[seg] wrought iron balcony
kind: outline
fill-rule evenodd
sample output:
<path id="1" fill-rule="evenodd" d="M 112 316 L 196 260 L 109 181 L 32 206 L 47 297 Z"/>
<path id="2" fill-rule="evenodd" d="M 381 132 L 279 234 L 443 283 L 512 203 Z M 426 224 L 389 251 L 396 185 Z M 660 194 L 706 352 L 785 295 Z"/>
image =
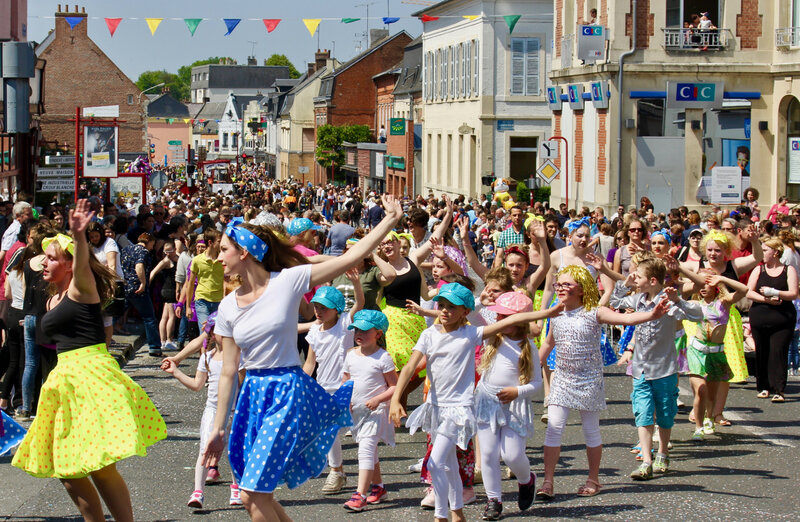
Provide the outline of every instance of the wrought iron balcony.
<path id="1" fill-rule="evenodd" d="M 787 27 L 785 28 L 780 28 L 776 29 L 775 40 L 776 47 L 783 48 L 800 47 L 800 27 Z"/>
<path id="2" fill-rule="evenodd" d="M 731 42 L 735 42 L 730 29 L 709 29 L 687 28 L 663 28 L 664 36 L 664 48 L 668 51 L 718 51 L 727 49 Z"/>

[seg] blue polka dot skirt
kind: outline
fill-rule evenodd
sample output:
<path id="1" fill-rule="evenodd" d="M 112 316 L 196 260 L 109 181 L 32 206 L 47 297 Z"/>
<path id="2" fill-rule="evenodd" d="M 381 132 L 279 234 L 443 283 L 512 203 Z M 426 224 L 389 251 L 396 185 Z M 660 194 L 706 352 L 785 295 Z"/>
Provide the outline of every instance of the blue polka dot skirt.
<path id="1" fill-rule="evenodd" d="M 0 456 L 4 455 L 21 443 L 26 433 L 25 429 L 23 428 L 9 416 L 4 412 L 0 411 L 1 416 L 0 421 Z"/>
<path id="2" fill-rule="evenodd" d="M 232 423 L 229 441 L 229 458 L 232 469 L 241 489 L 253 492 L 272 493 L 278 485 L 285 483 L 292 489 L 319 475 L 327 465 L 327 455 L 340 428 L 353 425 L 349 407 L 353 388 L 352 381 L 346 382 L 332 396 L 298 367 L 248 370 L 240 392 Z"/>

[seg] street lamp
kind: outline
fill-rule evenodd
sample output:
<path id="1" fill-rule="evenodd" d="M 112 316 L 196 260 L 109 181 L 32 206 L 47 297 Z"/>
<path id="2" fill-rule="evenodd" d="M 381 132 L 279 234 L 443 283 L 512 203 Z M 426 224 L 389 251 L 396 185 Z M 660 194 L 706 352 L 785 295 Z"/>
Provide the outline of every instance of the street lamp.
<path id="1" fill-rule="evenodd" d="M 145 150 L 147 149 L 148 133 L 148 110 L 149 100 L 144 107 L 144 116 L 145 146 Z M 137 104 L 141 105 L 142 96 L 147 92 L 165 85 L 165 81 L 160 83 L 152 86 L 140 92 L 138 97 Z"/>

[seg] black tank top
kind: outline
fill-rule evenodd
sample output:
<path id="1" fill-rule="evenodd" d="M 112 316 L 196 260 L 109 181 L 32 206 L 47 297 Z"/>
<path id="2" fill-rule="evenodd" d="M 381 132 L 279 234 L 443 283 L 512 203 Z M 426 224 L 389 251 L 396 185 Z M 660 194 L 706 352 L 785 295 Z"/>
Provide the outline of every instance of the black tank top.
<path id="1" fill-rule="evenodd" d="M 723 271 L 720 275 L 727 278 L 734 280 L 739 280 L 739 276 L 737 274 L 733 265 L 732 260 L 728 260 L 725 267 Z M 705 268 L 704 262 L 705 261 L 701 259 L 698 265 L 700 269 Z"/>
<path id="2" fill-rule="evenodd" d="M 415 264 L 410 259 L 406 257 L 406 261 L 410 264 L 410 270 L 404 274 L 397 276 L 392 283 L 383 289 L 387 305 L 396 307 L 405 308 L 407 299 L 419 304 L 420 302 L 420 289 L 422 281 L 419 270 Z"/>
<path id="3" fill-rule="evenodd" d="M 796 313 L 795 307 L 791 301 L 782 300 L 780 304 L 776 305 L 754 302 L 751 307 L 749 315 L 753 324 L 757 324 L 762 327 L 789 327 L 794 328 Z M 784 266 L 782 271 L 776 277 L 768 276 L 765 265 L 762 264 L 759 276 L 756 285 L 756 291 L 764 286 L 773 288 L 780 291 L 788 291 L 787 268 Z"/>
<path id="4" fill-rule="evenodd" d="M 93 303 L 89 304 L 76 302 L 65 295 L 61 302 L 54 308 L 47 312 L 42 319 L 42 328 L 45 334 L 55 342 L 59 353 L 98 344 L 105 342 L 105 335 L 101 310 L 101 303 Z"/>

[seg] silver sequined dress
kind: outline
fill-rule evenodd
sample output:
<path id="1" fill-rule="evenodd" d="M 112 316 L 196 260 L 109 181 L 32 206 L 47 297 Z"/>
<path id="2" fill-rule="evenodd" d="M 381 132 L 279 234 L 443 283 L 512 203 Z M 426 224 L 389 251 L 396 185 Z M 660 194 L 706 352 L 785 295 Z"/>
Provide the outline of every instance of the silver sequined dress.
<path id="1" fill-rule="evenodd" d="M 597 310 L 587 311 L 581 307 L 571 311 L 565 311 L 551 320 L 551 328 L 553 333 L 557 358 L 549 398 L 549 404 L 563 406 L 573 409 L 589 411 L 600 411 L 606 409 L 603 375 L 603 361 L 601 353 L 601 327 L 597 320 L 596 314 Z"/>

